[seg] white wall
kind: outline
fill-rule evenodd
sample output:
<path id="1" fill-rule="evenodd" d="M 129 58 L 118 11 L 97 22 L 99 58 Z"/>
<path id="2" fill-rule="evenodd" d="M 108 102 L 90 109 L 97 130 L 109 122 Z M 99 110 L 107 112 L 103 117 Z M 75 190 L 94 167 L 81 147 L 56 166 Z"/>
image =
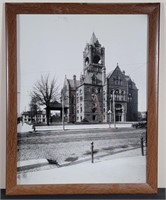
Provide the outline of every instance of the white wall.
<path id="1" fill-rule="evenodd" d="M 158 187 L 166 187 L 166 133 L 165 135 L 166 129 L 164 125 L 166 122 L 166 107 L 164 103 L 166 102 L 166 45 L 166 0 L 159 0 L 158 2 L 161 2 L 161 15 L 160 19 L 161 23 L 160 28 L 161 26 L 160 37 L 160 67 L 159 74 L 160 78 L 159 85 L 159 126 L 158 155 Z M 6 91 L 6 71 L 5 48 L 5 19 L 4 2 L 16 2 L 11 0 L 10 1 L 0 0 L 0 188 L 5 188 L 5 173 L 6 140 L 6 125 L 5 127 L 6 121 Z M 117 2 L 156 2 L 155 0 L 148 1 L 146 0 L 123 0 L 119 1 L 113 0 L 97 1 L 99 0 L 92 1 L 84 0 L 72 0 L 74 2 Z M 28 0 L 18 0 L 17 2 L 32 2 L 32 0 L 26 1 Z M 47 2 L 47 0 L 36 0 L 35 2 Z M 48 0 L 51 2 L 62 2 L 62 0 L 55 1 Z M 65 2 L 70 2 L 71 0 L 63 0 Z"/>

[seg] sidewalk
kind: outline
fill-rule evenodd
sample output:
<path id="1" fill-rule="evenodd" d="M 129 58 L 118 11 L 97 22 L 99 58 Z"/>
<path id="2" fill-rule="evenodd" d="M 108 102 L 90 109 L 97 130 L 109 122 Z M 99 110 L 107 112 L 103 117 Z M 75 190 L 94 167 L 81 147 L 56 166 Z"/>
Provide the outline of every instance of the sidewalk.
<path id="1" fill-rule="evenodd" d="M 94 159 L 93 165 L 90 160 L 84 161 L 79 160 L 79 164 L 72 163 L 68 165 L 57 168 L 56 165 L 54 169 L 49 169 L 41 171 L 35 171 L 26 173 L 22 172 L 22 173 L 18 175 L 18 184 L 63 184 L 68 183 L 66 184 L 75 183 L 146 183 L 146 156 L 140 156 L 140 149 L 135 149 L 135 150 L 119 153 L 121 154 L 110 155 L 106 157 L 102 158 Z M 26 161 L 19 162 L 18 166 L 22 167 L 27 166 L 40 164 L 47 165 L 47 160 L 42 159 L 38 160 L 34 160 Z M 52 166 L 48 164 L 48 166 Z"/>
<path id="2" fill-rule="evenodd" d="M 86 163 L 65 167 L 42 171 L 32 172 L 24 174 L 19 175 L 18 180 L 18 184 L 65 184 L 88 183 L 146 183 L 146 166 L 145 157 L 141 156 L 136 157 L 132 157 L 122 158 L 112 160 L 93 163 Z"/>

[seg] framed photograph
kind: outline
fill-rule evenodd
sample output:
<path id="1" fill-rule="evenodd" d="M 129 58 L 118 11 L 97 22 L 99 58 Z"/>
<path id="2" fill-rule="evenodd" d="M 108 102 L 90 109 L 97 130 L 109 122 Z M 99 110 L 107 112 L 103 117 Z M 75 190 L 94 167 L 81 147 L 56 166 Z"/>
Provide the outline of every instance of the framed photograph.
<path id="1" fill-rule="evenodd" d="M 6 3 L 7 74 L 7 169 L 6 187 L 7 195 L 24 195 L 33 194 L 37 195 L 62 194 L 149 194 L 157 193 L 157 169 L 158 93 L 158 69 L 159 47 L 159 23 L 160 3 L 127 3 L 123 4 L 91 3 Z"/>

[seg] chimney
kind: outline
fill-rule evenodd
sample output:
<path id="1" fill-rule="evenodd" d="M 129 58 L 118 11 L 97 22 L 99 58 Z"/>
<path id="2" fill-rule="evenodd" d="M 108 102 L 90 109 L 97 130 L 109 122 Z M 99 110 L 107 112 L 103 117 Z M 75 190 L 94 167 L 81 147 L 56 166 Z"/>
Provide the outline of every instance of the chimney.
<path id="1" fill-rule="evenodd" d="M 73 75 L 74 87 L 75 90 L 76 88 L 76 75 Z"/>

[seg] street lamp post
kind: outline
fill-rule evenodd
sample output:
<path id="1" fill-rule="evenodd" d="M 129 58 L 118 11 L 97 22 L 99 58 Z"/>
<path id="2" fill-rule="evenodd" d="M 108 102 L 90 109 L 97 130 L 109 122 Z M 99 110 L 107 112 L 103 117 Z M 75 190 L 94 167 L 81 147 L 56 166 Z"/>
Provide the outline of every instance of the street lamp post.
<path id="1" fill-rule="evenodd" d="M 114 128 L 116 128 L 116 119 L 115 106 L 115 89 L 113 92 L 113 107 L 114 121 Z"/>
<path id="2" fill-rule="evenodd" d="M 114 128 L 116 128 L 116 114 L 115 110 L 116 112 L 115 107 L 115 90 L 112 90 L 112 95 L 111 95 L 113 102 L 113 118 L 114 124 Z"/>
<path id="3" fill-rule="evenodd" d="M 69 96 L 65 96 L 63 92 L 61 94 L 62 110 L 62 129 L 65 130 L 65 101 L 68 97 L 69 99 Z"/>
<path id="4" fill-rule="evenodd" d="M 109 118 L 109 128 L 111 128 L 111 116 L 112 112 L 111 111 L 111 107 L 109 111 L 108 110 Z"/>
<path id="5" fill-rule="evenodd" d="M 62 129 L 65 130 L 64 116 L 64 95 L 62 93 Z"/>

